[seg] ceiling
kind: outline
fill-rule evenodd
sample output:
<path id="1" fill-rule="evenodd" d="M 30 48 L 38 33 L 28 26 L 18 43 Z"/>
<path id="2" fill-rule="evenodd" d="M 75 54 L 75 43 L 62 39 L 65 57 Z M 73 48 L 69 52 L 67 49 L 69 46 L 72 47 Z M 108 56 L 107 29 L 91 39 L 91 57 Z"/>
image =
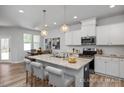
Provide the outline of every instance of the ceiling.
<path id="1" fill-rule="evenodd" d="M 34 30 L 38 30 L 41 29 L 41 25 L 43 25 L 43 14 L 42 10 L 46 9 L 47 10 L 46 15 L 46 22 L 49 28 L 55 28 L 59 26 L 63 23 L 64 16 L 63 12 L 64 7 L 61 5 L 15 5 L 17 6 L 11 5 L 1 5 L 0 8 L 0 26 L 17 26 L 25 28 Z M 111 16 L 118 15 L 124 13 L 124 5 L 119 5 L 113 8 L 109 8 L 109 5 L 67 5 L 66 8 L 66 22 L 70 25 L 75 24 L 84 19 L 92 17 L 96 17 L 98 19 Z M 19 10 L 24 10 L 24 13 L 19 13 Z M 79 17 L 76 19 L 72 18 L 75 16 Z M 55 25 L 52 23 L 56 22 L 57 24 Z"/>

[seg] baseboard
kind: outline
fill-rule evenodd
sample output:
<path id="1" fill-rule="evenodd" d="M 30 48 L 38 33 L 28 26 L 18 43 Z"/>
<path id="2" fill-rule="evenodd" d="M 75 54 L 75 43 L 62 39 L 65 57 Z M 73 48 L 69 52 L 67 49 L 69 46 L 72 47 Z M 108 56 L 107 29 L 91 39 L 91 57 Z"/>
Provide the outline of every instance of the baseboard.
<path id="1" fill-rule="evenodd" d="M 101 73 L 97 72 L 95 72 L 95 74 L 103 76 L 110 77 L 114 79 L 117 79 L 124 80 L 124 78 L 122 78 L 114 76 Z"/>
<path id="2" fill-rule="evenodd" d="M 0 63 L 14 63 L 12 64 L 17 63 L 23 63 L 25 61 L 22 60 L 20 61 L 0 61 Z"/>

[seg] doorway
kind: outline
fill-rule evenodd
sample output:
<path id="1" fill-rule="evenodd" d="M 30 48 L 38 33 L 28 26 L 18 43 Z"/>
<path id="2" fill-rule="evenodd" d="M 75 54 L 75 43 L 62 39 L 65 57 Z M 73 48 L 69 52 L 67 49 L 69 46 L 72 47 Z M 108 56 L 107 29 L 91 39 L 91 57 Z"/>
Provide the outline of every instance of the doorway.
<path id="1" fill-rule="evenodd" d="M 9 61 L 10 59 L 10 39 L 8 38 L 0 38 L 0 60 L 3 61 Z"/>

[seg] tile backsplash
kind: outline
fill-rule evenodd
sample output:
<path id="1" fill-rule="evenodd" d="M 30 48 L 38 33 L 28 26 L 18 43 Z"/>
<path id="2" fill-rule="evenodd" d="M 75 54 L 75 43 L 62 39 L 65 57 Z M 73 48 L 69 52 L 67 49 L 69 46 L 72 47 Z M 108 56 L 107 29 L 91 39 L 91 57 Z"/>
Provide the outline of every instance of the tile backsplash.
<path id="1" fill-rule="evenodd" d="M 117 46 L 111 45 L 113 46 L 67 46 L 68 51 L 69 50 L 73 50 L 71 49 L 74 48 L 80 50 L 81 53 L 83 50 L 83 48 L 95 48 L 102 49 L 103 50 L 103 54 L 111 55 L 115 54 L 116 55 L 124 55 L 124 46 Z"/>

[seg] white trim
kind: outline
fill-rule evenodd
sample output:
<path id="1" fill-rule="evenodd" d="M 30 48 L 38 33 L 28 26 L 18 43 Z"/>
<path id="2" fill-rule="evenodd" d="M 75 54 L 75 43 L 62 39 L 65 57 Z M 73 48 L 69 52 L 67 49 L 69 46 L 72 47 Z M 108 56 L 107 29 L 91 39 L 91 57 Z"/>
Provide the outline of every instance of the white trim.
<path id="1" fill-rule="evenodd" d="M 4 61 L 0 60 L 0 63 L 23 63 L 24 61 L 25 60 L 15 61 Z"/>

